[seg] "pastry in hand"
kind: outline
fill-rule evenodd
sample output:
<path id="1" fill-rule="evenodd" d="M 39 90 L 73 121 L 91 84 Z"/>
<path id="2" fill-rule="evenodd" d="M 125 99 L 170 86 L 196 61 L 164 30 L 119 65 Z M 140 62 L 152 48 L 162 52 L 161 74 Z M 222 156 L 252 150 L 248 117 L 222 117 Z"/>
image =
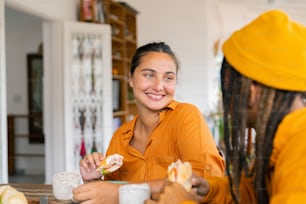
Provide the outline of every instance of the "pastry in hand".
<path id="1" fill-rule="evenodd" d="M 119 154 L 112 154 L 103 159 L 100 164 L 96 170 L 99 171 L 100 171 L 101 175 L 103 176 L 115 171 L 121 167 L 123 163 L 123 156 Z"/>
<path id="2" fill-rule="evenodd" d="M 190 163 L 188 162 L 182 162 L 181 160 L 177 160 L 176 162 L 171 163 L 168 167 L 168 179 L 173 182 L 177 182 L 184 186 L 184 188 L 188 191 L 190 190 L 192 186 L 190 182 L 190 179 L 192 175 L 192 167 Z"/>

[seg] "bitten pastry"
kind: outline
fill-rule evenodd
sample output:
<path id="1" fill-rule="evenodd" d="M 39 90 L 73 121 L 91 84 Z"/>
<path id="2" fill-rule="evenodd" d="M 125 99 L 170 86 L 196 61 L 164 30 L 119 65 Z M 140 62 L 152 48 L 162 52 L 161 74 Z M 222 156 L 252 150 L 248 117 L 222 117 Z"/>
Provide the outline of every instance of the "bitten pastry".
<path id="1" fill-rule="evenodd" d="M 178 161 L 174 162 L 168 166 L 168 179 L 173 182 L 177 182 L 184 186 L 184 188 L 188 191 L 190 190 L 192 186 L 190 182 L 190 179 L 192 175 L 192 167 L 190 163 L 188 162 L 183 162 L 180 160 L 176 160 Z"/>
<path id="2" fill-rule="evenodd" d="M 119 154 L 112 154 L 103 159 L 100 164 L 96 170 L 101 172 L 102 178 L 103 176 L 115 171 L 121 167 L 123 163 L 123 156 Z"/>
<path id="3" fill-rule="evenodd" d="M 27 200 L 24 194 L 23 193 L 18 191 L 14 188 L 9 185 L 4 185 L 0 186 L 0 204 L 28 204 Z"/>

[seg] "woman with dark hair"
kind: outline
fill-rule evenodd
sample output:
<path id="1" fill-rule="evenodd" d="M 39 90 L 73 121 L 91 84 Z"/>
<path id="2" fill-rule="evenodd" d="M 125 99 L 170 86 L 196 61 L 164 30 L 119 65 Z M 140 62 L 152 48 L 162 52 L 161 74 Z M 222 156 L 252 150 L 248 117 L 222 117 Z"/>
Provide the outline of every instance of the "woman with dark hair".
<path id="1" fill-rule="evenodd" d="M 184 162 L 191 162 L 194 173 L 202 177 L 215 176 L 223 176 L 225 165 L 223 158 L 219 154 L 217 148 L 209 129 L 200 111 L 193 105 L 186 103 L 181 103 L 174 100 L 179 64 L 174 54 L 168 45 L 163 42 L 155 42 L 144 45 L 138 48 L 132 60 L 129 79 L 129 85 L 132 87 L 137 107 L 138 114 L 132 120 L 125 123 L 114 133 L 105 156 L 111 155 L 117 153 L 124 157 L 123 164 L 119 169 L 111 174 L 105 176 L 104 180 L 121 180 L 136 183 L 145 182 L 149 184 L 152 192 L 159 192 L 161 189 L 166 178 L 168 166 L 179 159 Z M 93 153 L 85 156 L 80 162 L 80 171 L 82 176 L 86 183 L 82 185 L 74 190 L 74 200 L 83 202 L 100 203 L 105 203 L 109 204 L 118 202 L 118 189 L 119 185 L 105 181 L 87 182 L 93 180 L 101 178 L 101 174 L 95 170 L 104 157 L 101 153 Z"/>
<path id="2" fill-rule="evenodd" d="M 165 188 L 158 203 L 171 203 L 171 196 L 180 195 L 180 202 L 187 199 L 196 201 L 200 203 L 240 203 L 251 204 L 256 203 L 263 204 L 306 203 L 306 141 L 306 27 L 293 21 L 283 12 L 279 10 L 272 10 L 264 13 L 238 31 L 234 32 L 223 44 L 224 59 L 221 70 L 221 85 L 223 98 L 225 142 L 226 146 L 226 161 L 227 177 L 220 178 L 214 177 L 205 179 L 195 176 L 191 180 L 195 191 L 188 193 L 179 185 L 169 184 Z M 256 131 L 255 142 L 246 133 L 248 128 L 252 128 Z M 154 201 L 147 201 L 148 204 L 157 203 Z"/>

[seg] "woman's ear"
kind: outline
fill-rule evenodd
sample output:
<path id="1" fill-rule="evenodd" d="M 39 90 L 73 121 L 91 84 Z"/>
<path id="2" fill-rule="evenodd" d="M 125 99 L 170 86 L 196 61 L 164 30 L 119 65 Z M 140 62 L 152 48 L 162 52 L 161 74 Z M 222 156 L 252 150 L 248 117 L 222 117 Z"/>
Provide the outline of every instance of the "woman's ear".
<path id="1" fill-rule="evenodd" d="M 133 88 L 133 81 L 131 75 L 132 74 L 129 74 L 128 81 L 128 82 L 131 88 L 132 86 Z"/>

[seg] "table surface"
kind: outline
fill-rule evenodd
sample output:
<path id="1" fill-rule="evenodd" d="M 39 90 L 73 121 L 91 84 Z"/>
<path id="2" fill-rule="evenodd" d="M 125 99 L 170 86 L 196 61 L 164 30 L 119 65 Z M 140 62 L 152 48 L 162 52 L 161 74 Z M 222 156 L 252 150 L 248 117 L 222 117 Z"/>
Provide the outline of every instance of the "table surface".
<path id="1" fill-rule="evenodd" d="M 28 204 L 61 204 L 65 203 L 66 204 L 71 204 L 74 202 L 70 201 L 60 201 L 54 198 L 53 194 L 52 185 L 48 184 L 7 184 L 15 188 L 19 191 L 23 193 L 26 197 L 28 201 Z M 4 185 L 5 184 L 0 184 L 0 185 Z"/>

